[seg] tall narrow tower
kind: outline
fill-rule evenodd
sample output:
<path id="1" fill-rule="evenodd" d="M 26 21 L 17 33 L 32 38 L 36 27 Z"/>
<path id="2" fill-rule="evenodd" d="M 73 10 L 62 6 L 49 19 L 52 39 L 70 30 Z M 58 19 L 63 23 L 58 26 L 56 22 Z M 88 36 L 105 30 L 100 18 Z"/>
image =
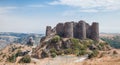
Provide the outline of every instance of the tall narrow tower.
<path id="1" fill-rule="evenodd" d="M 49 36 L 51 34 L 51 30 L 52 30 L 51 26 L 47 26 L 46 29 L 46 36 Z"/>
<path id="2" fill-rule="evenodd" d="M 58 23 L 56 27 L 56 32 L 59 36 L 63 37 L 64 35 L 64 24 L 62 23 Z"/>
<path id="3" fill-rule="evenodd" d="M 79 21 L 77 26 L 78 34 L 78 38 L 81 39 L 86 39 L 86 25 L 85 21 L 81 21 L 83 20 Z"/>
<path id="4" fill-rule="evenodd" d="M 64 25 L 64 37 L 68 38 L 72 38 L 73 36 L 73 22 L 66 22 Z"/>
<path id="5" fill-rule="evenodd" d="M 99 41 L 99 23 L 95 22 L 93 22 L 91 28 L 91 39 L 96 40 L 94 41 Z"/>

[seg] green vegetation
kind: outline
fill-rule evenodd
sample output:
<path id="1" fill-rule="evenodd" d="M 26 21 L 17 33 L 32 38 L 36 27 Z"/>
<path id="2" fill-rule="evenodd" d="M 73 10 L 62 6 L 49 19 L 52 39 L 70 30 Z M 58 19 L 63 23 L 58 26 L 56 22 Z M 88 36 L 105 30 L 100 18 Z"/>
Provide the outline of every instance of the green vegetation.
<path id="1" fill-rule="evenodd" d="M 94 50 L 90 53 L 89 54 L 89 59 L 93 58 L 94 57 L 98 57 L 96 56 L 100 53 L 99 52 L 98 50 Z"/>
<path id="2" fill-rule="evenodd" d="M 55 37 L 54 35 L 54 39 L 53 37 L 51 41 L 53 43 L 58 43 L 56 42 L 60 41 L 60 36 L 56 35 Z"/>
<path id="3" fill-rule="evenodd" d="M 31 61 L 31 57 L 28 55 L 23 56 L 20 60 L 19 63 L 30 63 Z"/>
<path id="4" fill-rule="evenodd" d="M 13 54 L 7 58 L 8 61 L 14 63 L 16 60 L 16 54 Z"/>
<path id="5" fill-rule="evenodd" d="M 57 56 L 56 53 L 51 53 L 51 57 L 53 58 Z"/>
<path id="6" fill-rule="evenodd" d="M 20 56 L 20 55 L 22 51 L 23 50 L 18 50 L 16 54 L 16 57 Z"/>
<path id="7" fill-rule="evenodd" d="M 70 47 L 69 49 L 65 49 L 64 52 L 64 54 L 72 54 L 73 52 L 73 51 Z"/>
<path id="8" fill-rule="evenodd" d="M 49 54 L 50 52 L 50 56 L 53 58 L 57 56 L 58 55 L 64 55 L 73 54 L 77 56 L 81 56 L 87 54 L 89 54 L 89 58 L 97 57 L 99 53 L 99 50 L 103 50 L 107 48 L 108 44 L 105 42 L 103 43 L 102 41 L 101 43 L 94 41 L 90 39 L 81 40 L 76 38 L 72 38 L 68 39 L 70 38 L 65 38 L 61 39 L 60 36 L 57 35 L 53 37 L 50 41 L 51 46 L 47 47 L 49 48 L 49 52 L 46 53 L 41 54 L 44 55 L 48 55 L 49 57 Z M 59 46 L 58 47 L 53 44 L 56 43 L 57 45 L 57 42 Z M 47 57 L 47 56 L 43 56 L 46 57 Z"/>
<path id="9" fill-rule="evenodd" d="M 116 36 L 112 38 L 104 38 L 106 37 L 100 39 L 102 39 L 102 40 L 110 44 L 112 47 L 116 48 L 120 48 L 120 36 Z"/>
<path id="10" fill-rule="evenodd" d="M 74 38 L 70 38 L 71 42 L 75 44 L 81 43 L 79 41 L 79 39 Z"/>
<path id="11" fill-rule="evenodd" d="M 57 52 L 55 48 L 51 48 L 53 49 L 50 49 L 50 53 L 57 53 Z"/>
<path id="12" fill-rule="evenodd" d="M 21 51 L 22 50 L 18 50 L 17 53 L 13 54 L 7 58 L 7 61 L 11 62 L 15 62 L 17 57 L 20 55 Z"/>

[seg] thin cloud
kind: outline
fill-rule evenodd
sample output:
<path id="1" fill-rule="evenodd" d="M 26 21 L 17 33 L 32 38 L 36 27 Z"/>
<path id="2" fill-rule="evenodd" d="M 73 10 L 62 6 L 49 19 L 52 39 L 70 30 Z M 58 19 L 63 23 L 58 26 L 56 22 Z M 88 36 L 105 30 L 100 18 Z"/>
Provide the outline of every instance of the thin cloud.
<path id="1" fill-rule="evenodd" d="M 44 5 L 38 4 L 40 5 L 29 5 L 26 7 L 31 7 L 36 8 L 47 7 Z"/>
<path id="2" fill-rule="evenodd" d="M 89 10 L 92 12 L 94 12 L 90 10 L 92 9 L 96 10 L 95 9 L 99 11 L 109 11 L 113 10 L 111 11 L 116 10 L 120 10 L 120 0 L 55 0 L 55 1 L 48 3 L 51 5 L 64 5 L 72 7 L 77 7 L 82 10 L 82 8 L 85 12 Z"/>
<path id="3" fill-rule="evenodd" d="M 0 14 L 2 14 L 10 12 L 12 10 L 16 9 L 18 7 L 8 6 L 6 7 L 0 7 Z"/>

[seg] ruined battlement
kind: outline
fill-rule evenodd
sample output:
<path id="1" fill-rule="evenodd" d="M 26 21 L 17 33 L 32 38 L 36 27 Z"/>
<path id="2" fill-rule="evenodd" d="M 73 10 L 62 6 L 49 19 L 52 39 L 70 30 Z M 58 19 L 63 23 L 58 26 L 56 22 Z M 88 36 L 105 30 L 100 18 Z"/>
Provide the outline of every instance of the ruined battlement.
<path id="1" fill-rule="evenodd" d="M 80 22 L 70 22 L 62 23 L 58 23 L 54 29 L 55 29 L 56 34 L 60 36 L 61 37 L 67 38 L 71 38 L 86 39 L 87 38 L 92 39 L 96 41 L 99 41 L 99 23 L 95 22 L 92 23 L 92 25 L 90 25 L 84 21 L 82 20 L 78 21 Z M 46 36 L 51 36 L 49 35 L 53 33 L 52 30 L 51 26 L 47 26 L 46 29 Z"/>

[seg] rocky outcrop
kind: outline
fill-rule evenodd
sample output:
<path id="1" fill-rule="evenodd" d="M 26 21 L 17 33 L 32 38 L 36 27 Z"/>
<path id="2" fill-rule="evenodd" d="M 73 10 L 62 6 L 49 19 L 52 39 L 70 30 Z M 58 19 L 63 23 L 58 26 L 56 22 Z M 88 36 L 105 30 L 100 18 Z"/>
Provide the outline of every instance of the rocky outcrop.
<path id="1" fill-rule="evenodd" d="M 30 37 L 27 43 L 27 45 L 32 46 L 33 46 L 33 45 L 35 42 L 32 37 Z"/>
<path id="2" fill-rule="evenodd" d="M 93 40 L 89 39 L 82 40 L 77 38 L 64 38 L 57 35 L 54 36 L 51 37 L 53 38 L 50 38 L 50 39 L 46 41 L 46 39 L 48 39 L 49 37 L 44 38 L 44 40 L 42 40 L 39 46 L 37 46 L 33 52 L 33 55 L 31 56 L 38 58 L 53 57 L 53 56 L 62 55 L 62 54 L 65 55 L 72 54 L 78 56 L 79 56 L 87 54 L 94 54 L 96 50 L 98 52 L 99 50 L 106 51 L 110 50 L 110 46 L 105 42 L 97 42 Z"/>

